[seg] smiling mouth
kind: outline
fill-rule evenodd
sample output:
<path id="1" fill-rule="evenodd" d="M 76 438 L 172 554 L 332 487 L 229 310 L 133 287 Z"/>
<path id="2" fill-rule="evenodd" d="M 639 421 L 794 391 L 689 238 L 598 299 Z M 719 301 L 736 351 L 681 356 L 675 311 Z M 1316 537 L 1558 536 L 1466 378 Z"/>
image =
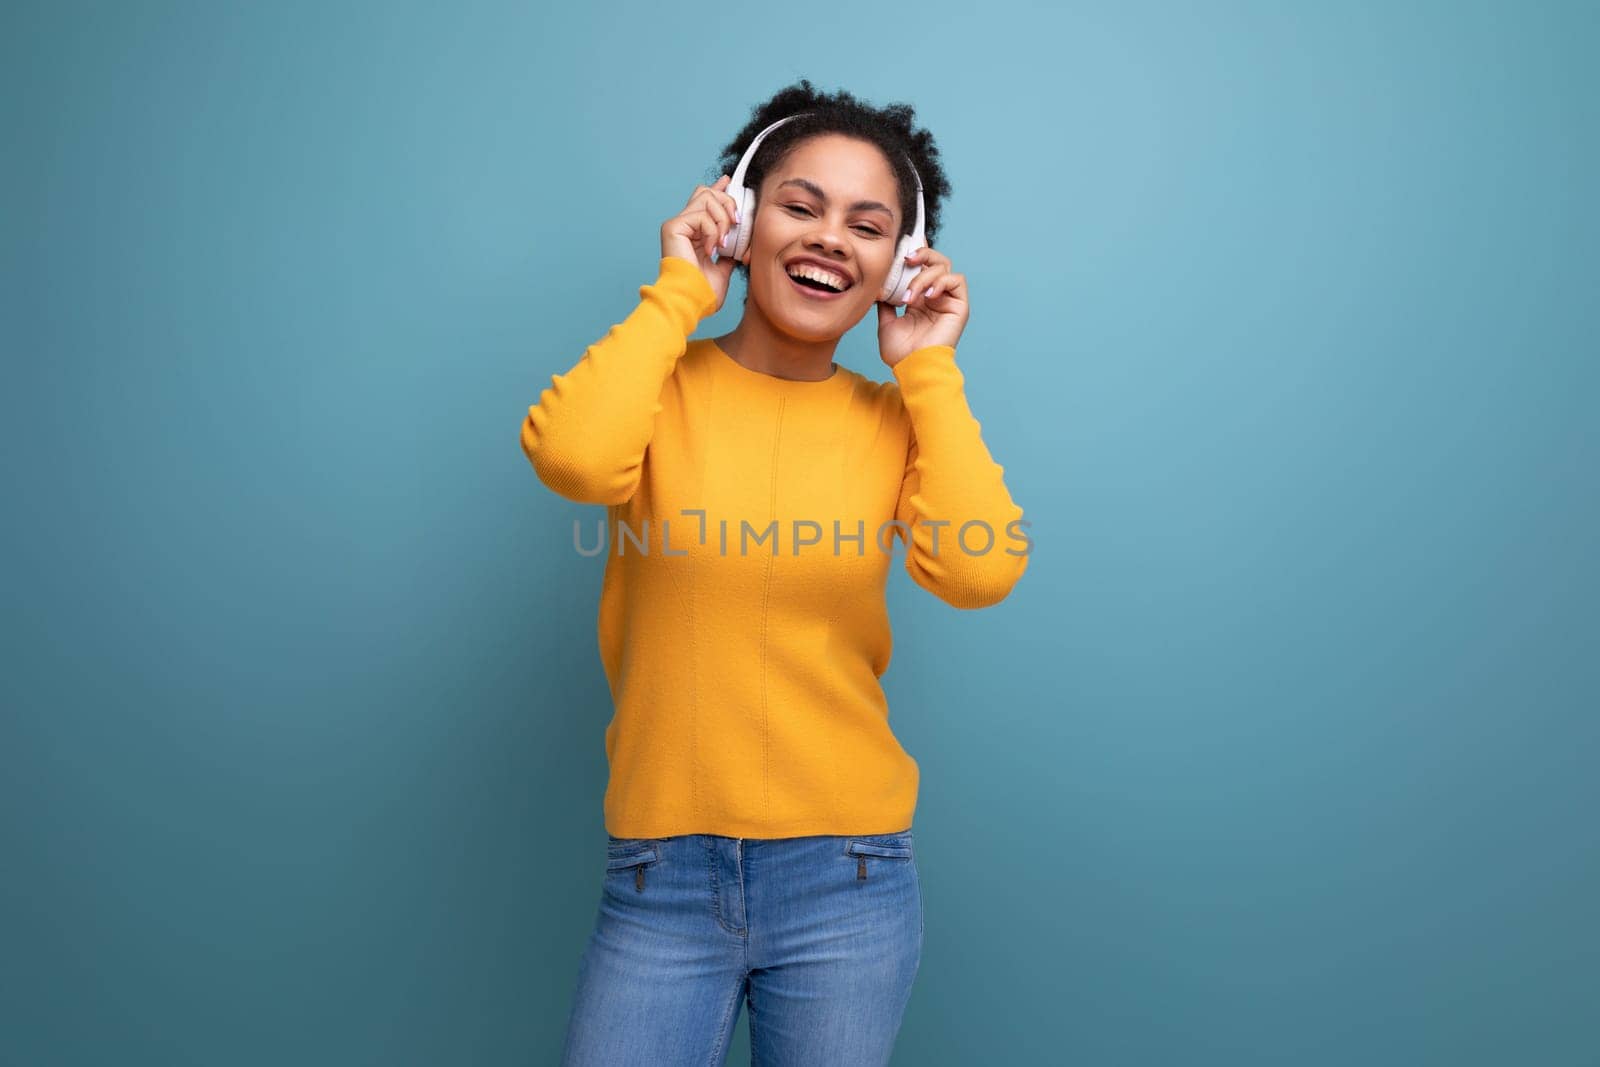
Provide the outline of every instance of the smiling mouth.
<path id="1" fill-rule="evenodd" d="M 808 278 L 798 277 L 785 272 L 786 277 L 794 288 L 804 296 L 811 299 L 830 300 L 843 296 L 852 286 L 848 286 L 842 290 L 833 289 L 822 283 Z"/>

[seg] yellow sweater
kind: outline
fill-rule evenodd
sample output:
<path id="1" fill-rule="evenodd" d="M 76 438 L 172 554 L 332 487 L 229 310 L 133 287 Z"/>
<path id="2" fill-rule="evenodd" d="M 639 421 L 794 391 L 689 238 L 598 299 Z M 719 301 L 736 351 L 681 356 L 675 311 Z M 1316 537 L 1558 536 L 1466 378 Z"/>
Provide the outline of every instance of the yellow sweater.
<path id="1" fill-rule="evenodd" d="M 911 828 L 920 769 L 891 732 L 881 678 L 893 645 L 884 593 L 893 548 L 911 530 L 905 565 L 915 582 L 955 608 L 979 608 L 1003 600 L 1026 568 L 1030 543 L 1020 516 L 970 411 L 952 346 L 934 345 L 912 352 L 891 370 L 896 381 L 880 383 L 840 366 L 822 382 L 788 381 L 743 367 L 709 339 L 687 340 L 699 321 L 715 309 L 715 294 L 697 266 L 680 257 L 661 257 L 658 280 L 640 288 L 641 303 L 543 391 L 522 425 L 521 446 L 544 485 L 571 501 L 607 505 L 607 553 L 598 612 L 599 647 L 615 710 L 604 736 L 610 776 L 604 799 L 605 828 L 617 837 L 658 837 L 696 833 L 755 838 L 886 833 Z"/>

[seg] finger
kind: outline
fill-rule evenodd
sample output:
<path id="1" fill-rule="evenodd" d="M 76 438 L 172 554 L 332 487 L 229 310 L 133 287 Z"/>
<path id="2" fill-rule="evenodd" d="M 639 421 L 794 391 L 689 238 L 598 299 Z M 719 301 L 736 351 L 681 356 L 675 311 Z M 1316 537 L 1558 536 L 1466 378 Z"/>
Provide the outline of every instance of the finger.
<path id="1" fill-rule="evenodd" d="M 731 228 L 734 223 L 734 213 L 727 198 L 719 198 L 717 194 L 709 190 L 698 202 L 698 206 L 712 215 L 717 223 L 725 229 Z"/>
<path id="2" fill-rule="evenodd" d="M 700 202 L 700 207 L 715 218 L 718 228 L 718 242 L 738 223 L 738 214 L 734 208 L 732 198 L 725 196 L 720 197 L 713 191 L 709 190 Z"/>
<path id="3" fill-rule="evenodd" d="M 936 283 L 929 287 L 933 292 L 924 299 L 931 301 L 948 294 L 966 299 L 966 281 L 964 275 L 951 273 L 944 276 Z"/>
<path id="4" fill-rule="evenodd" d="M 925 302 L 928 289 L 946 274 L 946 268 L 942 265 L 923 267 L 911 280 L 910 285 L 911 298 L 905 306 L 910 307 Z"/>
<path id="5" fill-rule="evenodd" d="M 726 175 L 714 186 L 717 192 L 721 193 L 720 202 L 726 204 L 736 224 L 741 221 L 741 206 L 739 200 L 727 191 L 731 183 L 731 177 Z"/>
<path id="6" fill-rule="evenodd" d="M 686 203 L 686 210 L 693 207 L 697 201 L 705 194 L 715 194 L 732 178 L 727 175 L 722 175 L 711 186 L 701 183 L 696 185 Z"/>
<path id="7" fill-rule="evenodd" d="M 702 212 L 693 220 L 695 226 L 703 240 L 702 241 L 706 258 L 710 258 L 721 235 L 715 222 L 708 213 Z"/>

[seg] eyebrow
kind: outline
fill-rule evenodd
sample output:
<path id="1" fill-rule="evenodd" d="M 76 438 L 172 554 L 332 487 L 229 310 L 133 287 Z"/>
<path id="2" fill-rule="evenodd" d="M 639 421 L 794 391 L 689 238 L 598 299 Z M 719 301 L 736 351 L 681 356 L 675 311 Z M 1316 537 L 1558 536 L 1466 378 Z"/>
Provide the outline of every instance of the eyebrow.
<path id="1" fill-rule="evenodd" d="M 778 188 L 792 184 L 800 186 L 815 196 L 824 203 L 828 203 L 828 197 L 821 187 L 808 179 L 796 177 L 788 179 L 780 184 Z M 893 210 L 883 203 L 872 200 L 860 200 L 849 206 L 851 211 L 868 210 L 881 211 L 893 218 L 894 214 Z"/>

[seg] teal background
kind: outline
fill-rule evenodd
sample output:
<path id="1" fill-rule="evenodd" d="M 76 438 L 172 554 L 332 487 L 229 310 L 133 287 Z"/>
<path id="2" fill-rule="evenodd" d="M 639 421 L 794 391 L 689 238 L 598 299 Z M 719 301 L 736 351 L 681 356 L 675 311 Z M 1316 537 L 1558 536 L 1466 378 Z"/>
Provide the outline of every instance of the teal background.
<path id="1" fill-rule="evenodd" d="M 880 103 L 907 99 L 937 137 L 955 185 L 940 246 L 970 281 L 974 312 L 960 349 L 972 407 L 1038 542 L 1028 575 L 1001 606 L 962 614 L 893 573 L 892 724 L 924 774 L 917 829 L 928 937 L 895 1063 L 1573 1065 L 1600 1063 L 1597 594 L 1597 6 L 1481 3 L 756 6 L 295 4 L 9 4 L 1 16 L 6 590 L 0 764 L 0 1062 L 20 1065 L 551 1064 L 602 878 L 607 695 L 593 633 L 601 560 L 575 556 L 570 523 L 600 517 L 541 486 L 516 444 L 526 406 L 634 304 L 657 264 L 661 221 L 678 211 L 757 101 L 802 75 Z M 883 380 L 871 319 L 844 339 L 841 362 Z M 732 327 L 737 298 L 697 335 Z M 742 1021 L 729 1062 L 748 1062 Z"/>

